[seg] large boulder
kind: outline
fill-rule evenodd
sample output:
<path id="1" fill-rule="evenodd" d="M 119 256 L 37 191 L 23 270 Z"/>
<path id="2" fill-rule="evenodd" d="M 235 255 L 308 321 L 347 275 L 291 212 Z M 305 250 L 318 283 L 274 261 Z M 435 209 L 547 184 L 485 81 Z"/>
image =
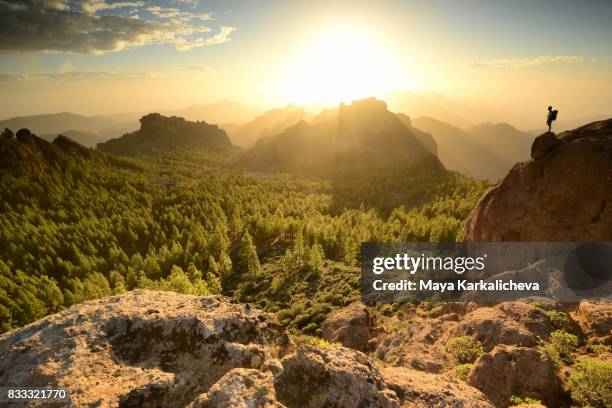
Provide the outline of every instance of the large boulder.
<path id="1" fill-rule="evenodd" d="M 402 408 L 458 407 L 467 408 L 493 408 L 493 406 L 480 391 L 459 380 L 401 367 L 385 367 L 380 369 L 386 383 L 398 395 Z"/>
<path id="2" fill-rule="evenodd" d="M 473 365 L 468 378 L 468 383 L 482 391 L 496 407 L 503 408 L 510 406 L 510 396 L 521 396 L 528 397 L 542 401 L 548 406 L 558 406 L 561 389 L 559 380 L 555 372 L 553 362 L 543 353 L 536 349 L 501 345 L 496 347 L 490 352 L 479 357 Z"/>
<path id="3" fill-rule="evenodd" d="M 233 304 L 223 297 L 198 297 L 166 292 L 143 291 L 139 290 L 122 295 L 83 303 L 0 337 L 0 384 L 9 387 L 48 387 L 69 389 L 69 406 L 184 406 L 234 368 L 260 368 L 272 350 L 287 343 L 286 336 L 273 321 L 261 312 L 243 305 Z"/>
<path id="4" fill-rule="evenodd" d="M 559 135 L 560 145 L 543 155 L 541 148 L 536 149 L 539 159 L 516 164 L 502 181 L 485 193 L 468 218 L 466 229 L 466 240 L 476 242 L 499 241 L 553 242 L 564 241 L 612 241 L 612 118 L 604 121 L 596 122 Z"/>
<path id="5" fill-rule="evenodd" d="M 609 343 L 612 344 L 612 302 L 606 301 L 599 302 L 582 300 L 580 303 L 576 311 L 576 315 L 579 323 L 585 332 L 589 334 L 590 336 L 602 338 Z"/>
<path id="6" fill-rule="evenodd" d="M 368 347 L 368 343 L 371 333 L 371 322 L 369 313 L 366 306 L 360 302 L 355 302 L 344 308 L 339 309 L 329 315 L 321 325 L 322 337 L 329 342 L 336 342 L 341 344 L 346 347 L 361 351 L 366 351 Z"/>
<path id="7" fill-rule="evenodd" d="M 278 399 L 288 407 L 335 407 L 342 408 L 365 407 L 399 407 L 399 401 L 396 394 L 388 388 L 378 370 L 364 353 L 344 348 L 334 348 L 320 349 L 305 345 L 301 345 L 294 354 L 289 355 L 282 360 L 283 371 L 276 380 L 276 394 Z"/>

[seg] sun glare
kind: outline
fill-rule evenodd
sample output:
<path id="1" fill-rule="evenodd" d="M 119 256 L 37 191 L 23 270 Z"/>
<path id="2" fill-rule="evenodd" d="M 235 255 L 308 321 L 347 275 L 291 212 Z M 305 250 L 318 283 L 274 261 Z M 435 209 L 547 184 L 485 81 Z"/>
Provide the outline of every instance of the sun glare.
<path id="1" fill-rule="evenodd" d="M 284 88 L 284 92 L 289 100 L 296 103 L 316 103 L 335 104 L 342 101 L 348 102 L 354 99 L 372 96 L 381 96 L 387 91 L 398 86 L 398 75 L 389 54 L 376 40 L 373 36 L 355 29 L 345 28 L 325 33 L 306 46 L 290 67 L 287 82 Z"/>

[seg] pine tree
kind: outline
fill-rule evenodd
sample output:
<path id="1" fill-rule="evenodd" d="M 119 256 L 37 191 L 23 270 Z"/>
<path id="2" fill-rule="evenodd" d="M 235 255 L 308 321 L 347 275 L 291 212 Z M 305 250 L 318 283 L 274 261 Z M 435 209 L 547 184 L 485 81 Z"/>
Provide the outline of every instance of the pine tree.
<path id="1" fill-rule="evenodd" d="M 248 231 L 245 231 L 242 238 L 241 243 L 240 254 L 241 262 L 245 265 L 247 273 L 253 276 L 258 276 L 260 269 L 260 265 L 256 249 L 251 236 Z"/>

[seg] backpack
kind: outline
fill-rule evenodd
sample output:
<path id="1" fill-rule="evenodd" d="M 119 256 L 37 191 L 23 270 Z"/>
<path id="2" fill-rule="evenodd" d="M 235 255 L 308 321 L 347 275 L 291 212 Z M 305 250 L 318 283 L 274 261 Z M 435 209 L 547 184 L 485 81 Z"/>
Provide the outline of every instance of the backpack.
<path id="1" fill-rule="evenodd" d="M 557 119 L 558 110 L 553 110 L 551 113 L 551 121 L 553 121 Z"/>

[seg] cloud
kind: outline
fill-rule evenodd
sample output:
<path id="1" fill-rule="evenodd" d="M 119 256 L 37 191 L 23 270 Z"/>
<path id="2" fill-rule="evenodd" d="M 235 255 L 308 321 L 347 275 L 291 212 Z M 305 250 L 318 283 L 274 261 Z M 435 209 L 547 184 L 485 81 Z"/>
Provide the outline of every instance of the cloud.
<path id="1" fill-rule="evenodd" d="M 469 67 L 476 68 L 511 68 L 515 69 L 520 68 L 537 66 L 554 63 L 580 63 L 584 62 L 584 58 L 580 56 L 540 56 L 533 58 L 500 59 L 496 60 L 480 61 L 472 63 Z"/>
<path id="2" fill-rule="evenodd" d="M 112 10 L 122 8 L 128 8 L 141 7 L 145 4 L 141 1 L 129 2 L 121 2 L 107 3 L 104 1 L 98 1 L 92 0 L 90 1 L 82 1 L 81 8 L 84 12 L 89 13 L 95 13 L 101 10 Z"/>
<path id="3" fill-rule="evenodd" d="M 201 23 L 211 16 L 206 13 L 190 13 L 174 8 L 150 7 L 150 12 L 156 15 L 149 18 L 134 18 L 134 11 L 145 4 L 140 1 L 111 2 L 99 0 L 24 0 L 13 2 L 0 0 L 0 52 L 64 52 L 94 54 L 100 54 L 152 44 L 169 44 L 180 50 L 187 50 L 198 47 L 213 45 L 229 41 L 229 35 L 235 28 L 225 26 L 219 27 L 216 33 L 209 27 Z"/>

